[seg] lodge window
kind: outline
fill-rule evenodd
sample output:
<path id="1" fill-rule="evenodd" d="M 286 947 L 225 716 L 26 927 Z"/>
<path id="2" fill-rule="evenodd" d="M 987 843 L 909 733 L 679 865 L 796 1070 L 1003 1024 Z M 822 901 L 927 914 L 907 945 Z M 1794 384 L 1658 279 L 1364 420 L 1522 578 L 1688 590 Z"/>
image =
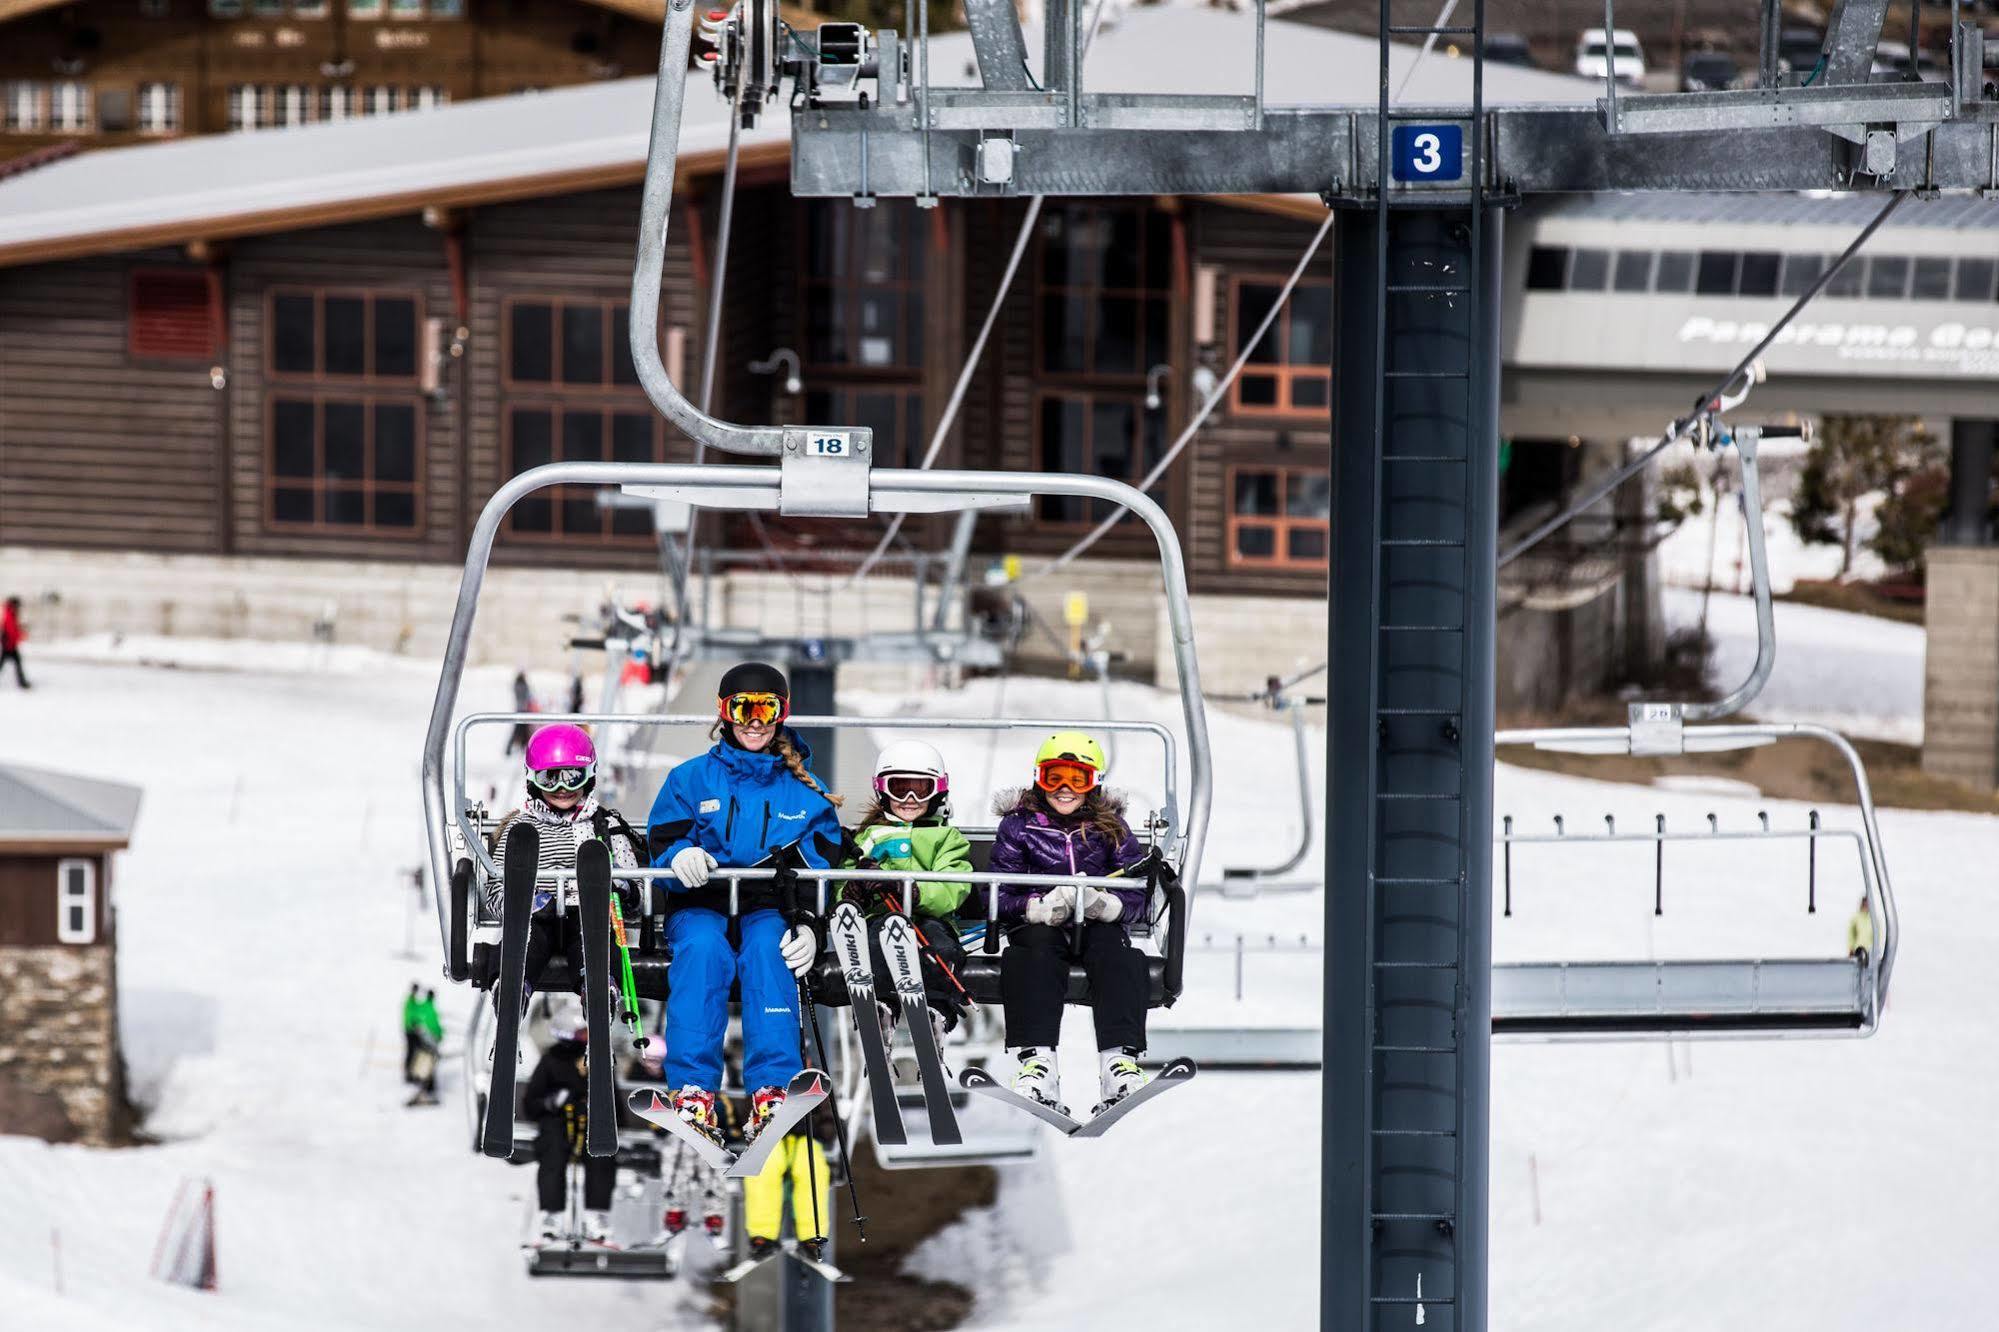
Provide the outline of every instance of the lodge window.
<path id="1" fill-rule="evenodd" d="M 138 92 L 138 131 L 143 134 L 170 134 L 178 131 L 181 127 L 182 105 L 181 87 L 176 83 L 151 82 L 139 84 Z"/>
<path id="2" fill-rule="evenodd" d="M 50 85 L 49 110 L 49 129 L 58 132 L 88 132 L 93 126 L 93 106 L 92 91 L 89 85 L 76 81 L 59 81 Z"/>
<path id="3" fill-rule="evenodd" d="M 885 385 L 848 385 L 813 389 L 806 396 L 806 420 L 872 429 L 875 467 L 917 468 L 929 442 L 924 431 L 922 390 L 917 386 Z"/>
<path id="4" fill-rule="evenodd" d="M 358 89 L 346 84 L 317 87 L 310 85 L 261 85 L 235 84 L 228 91 L 228 126 L 233 130 L 291 127 L 321 121 L 338 121 L 358 116 L 383 115 L 429 109 L 449 103 L 448 90 L 432 85 L 404 87 L 376 85 Z"/>
<path id="5" fill-rule="evenodd" d="M 414 296 L 397 293 L 275 289 L 270 295 L 266 330 L 269 377 L 266 522 L 277 528 L 415 536 L 421 531 L 423 416 L 417 383 L 420 312 Z"/>
<path id="6" fill-rule="evenodd" d="M 36 82 L 21 80 L 0 84 L 0 96 L 4 96 L 6 130 L 18 133 L 37 133 L 45 127 L 45 106 L 42 86 Z"/>
<path id="7" fill-rule="evenodd" d="M 805 317 L 804 360 L 808 367 L 914 374 L 923 366 L 924 284 L 926 253 L 924 213 L 907 202 L 885 203 L 865 210 L 843 205 L 816 204 L 808 208 L 801 268 Z"/>
<path id="8" fill-rule="evenodd" d="M 1328 470 L 1238 467 L 1229 470 L 1230 511 L 1227 524 L 1228 562 L 1233 567 L 1310 570 L 1328 568 L 1331 488 Z"/>
<path id="9" fill-rule="evenodd" d="M 1172 248 L 1169 218 L 1151 207 L 1075 205 L 1048 208 L 1040 222 L 1037 255 L 1037 366 L 1045 374 L 1078 378 L 1142 379 L 1153 364 L 1168 360 Z"/>
<path id="10" fill-rule="evenodd" d="M 639 381 L 630 353 L 628 304 L 621 302 L 542 300 L 516 300 L 507 305 L 506 379 L 510 384 L 591 388 L 636 387 Z"/>
<path id="11" fill-rule="evenodd" d="M 97 937 L 97 899 L 96 866 L 90 859 L 59 859 L 57 870 L 57 938 L 60 943 L 83 945 L 94 943 Z"/>
<path id="12" fill-rule="evenodd" d="M 666 460 L 665 424 L 640 390 L 630 351 L 629 308 L 627 302 L 532 299 L 510 299 L 503 307 L 502 381 L 509 393 L 503 423 L 506 464 L 510 476 L 556 461 L 651 463 Z M 599 508 L 595 487 L 564 487 L 528 496 L 513 508 L 506 521 L 509 534 L 519 539 L 603 542 L 645 541 L 653 534 L 652 519 L 645 510 Z"/>
<path id="13" fill-rule="evenodd" d="M 1050 390 L 1037 394 L 1035 413 L 1037 449 L 1040 471 L 1092 474 L 1137 485 L 1159 461 L 1164 451 L 1162 413 L 1145 411 L 1142 392 Z M 1118 509 L 1108 502 L 1077 497 L 1044 495 L 1037 498 L 1037 515 L 1043 521 L 1057 523 L 1100 521 Z M 1163 485 L 1156 485 L 1150 493 L 1154 499 L 1164 503 Z"/>
<path id="14" fill-rule="evenodd" d="M 510 476 L 554 462 L 650 463 L 664 461 L 664 424 L 656 411 L 641 396 L 623 405 L 512 401 L 506 417 L 508 463 Z M 516 537 L 600 541 L 651 536 L 653 519 L 645 510 L 600 508 L 595 488 L 571 486 L 529 495 L 514 506 L 507 519 L 509 531 Z"/>
<path id="15" fill-rule="evenodd" d="M 214 353 L 216 314 L 211 298 L 211 280 L 206 272 L 183 270 L 138 270 L 132 275 L 128 313 L 128 352 L 134 358 L 208 360 Z"/>
<path id="16" fill-rule="evenodd" d="M 1326 281 L 1300 281 L 1250 354 L 1231 390 L 1231 411 L 1247 415 L 1321 415 L 1330 408 L 1332 288 Z M 1235 315 L 1235 342 L 1230 351 L 1236 356 L 1268 313 L 1284 287 L 1281 279 L 1244 277 L 1231 282 L 1231 300 Z"/>
<path id="17" fill-rule="evenodd" d="M 1618 251 L 1613 260 L 1607 251 L 1559 246 L 1533 246 L 1529 252 L 1525 284 L 1528 291 L 1602 291 L 1607 274 L 1612 291 L 1693 294 L 1702 296 L 1795 297 L 1807 293 L 1826 271 L 1832 258 L 1824 253 L 1786 254 L 1774 251 L 1664 251 Z M 1852 258 L 1829 278 L 1822 294 L 1837 298 L 1991 302 L 1999 261 L 1989 257 L 1873 255 Z"/>

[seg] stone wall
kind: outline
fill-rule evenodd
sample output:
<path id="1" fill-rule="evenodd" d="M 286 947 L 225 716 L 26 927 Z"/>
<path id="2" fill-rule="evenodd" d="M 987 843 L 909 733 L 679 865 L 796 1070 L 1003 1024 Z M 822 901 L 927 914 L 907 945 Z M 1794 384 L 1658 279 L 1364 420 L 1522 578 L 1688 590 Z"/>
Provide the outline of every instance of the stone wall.
<path id="1" fill-rule="evenodd" d="M 15 1133 L 100 1146 L 121 1142 L 127 1129 L 121 1061 L 117 1041 L 114 952 L 110 945 L 0 948 L 0 1134 Z"/>
<path id="2" fill-rule="evenodd" d="M 1927 554 L 1926 649 L 1922 767 L 1926 773 L 1966 782 L 1985 790 L 1999 788 L 1999 548 L 1932 546 Z"/>

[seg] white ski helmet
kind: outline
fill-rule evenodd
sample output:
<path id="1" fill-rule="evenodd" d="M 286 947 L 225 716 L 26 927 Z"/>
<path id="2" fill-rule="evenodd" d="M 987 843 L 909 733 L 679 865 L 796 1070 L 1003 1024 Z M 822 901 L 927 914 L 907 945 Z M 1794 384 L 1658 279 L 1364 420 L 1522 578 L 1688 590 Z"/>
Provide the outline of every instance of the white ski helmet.
<path id="1" fill-rule="evenodd" d="M 885 780 L 891 773 L 930 777 L 935 783 L 934 796 L 947 795 L 949 788 L 948 772 L 940 752 L 928 743 L 916 740 L 900 740 L 885 746 L 879 753 L 875 773 L 875 787 L 877 794 L 886 798 Z"/>

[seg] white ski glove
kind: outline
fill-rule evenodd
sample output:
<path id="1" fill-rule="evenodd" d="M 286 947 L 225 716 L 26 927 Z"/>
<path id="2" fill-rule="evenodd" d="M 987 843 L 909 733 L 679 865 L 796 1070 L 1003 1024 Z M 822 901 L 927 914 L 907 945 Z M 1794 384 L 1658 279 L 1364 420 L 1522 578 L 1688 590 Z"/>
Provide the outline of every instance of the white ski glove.
<path id="1" fill-rule="evenodd" d="M 1062 885 L 1044 894 L 1030 899 L 1025 908 L 1025 917 L 1031 924 L 1060 925 L 1070 920 L 1075 913 L 1078 888 L 1074 885 Z"/>
<path id="2" fill-rule="evenodd" d="M 682 885 L 691 888 L 705 885 L 713 868 L 717 865 L 715 858 L 699 846 L 689 846 L 673 856 L 669 864 L 670 870 Z"/>
<path id="3" fill-rule="evenodd" d="M 813 929 L 800 925 L 787 930 L 780 942 L 780 953 L 787 967 L 796 975 L 802 975 L 811 967 L 818 952 L 818 941 Z"/>
<path id="4" fill-rule="evenodd" d="M 1085 920 L 1109 923 L 1117 921 L 1123 913 L 1123 902 L 1114 892 L 1084 886 L 1081 914 Z"/>

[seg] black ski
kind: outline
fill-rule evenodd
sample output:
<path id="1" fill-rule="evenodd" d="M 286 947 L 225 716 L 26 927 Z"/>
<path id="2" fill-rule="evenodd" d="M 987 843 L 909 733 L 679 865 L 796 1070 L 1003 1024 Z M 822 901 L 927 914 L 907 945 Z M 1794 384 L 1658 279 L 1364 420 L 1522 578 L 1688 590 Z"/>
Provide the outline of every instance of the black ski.
<path id="1" fill-rule="evenodd" d="M 1192 1059 L 1180 1058 L 1169 1062 L 1146 1084 L 1115 1102 L 1099 1109 L 1070 1136 L 1078 1138 L 1091 1138 L 1100 1136 L 1126 1115 L 1145 1102 L 1192 1079 L 1199 1070 Z"/>
<path id="2" fill-rule="evenodd" d="M 587 1153 L 593 1157 L 615 1157 L 618 1149 L 614 1070 L 610 1028 L 611 1019 L 610 922 L 611 860 L 607 844 L 594 838 L 580 843 L 576 857 L 576 876 L 585 972 L 581 978 L 587 1023 Z"/>
<path id="3" fill-rule="evenodd" d="M 906 918 L 892 913 L 884 919 L 878 937 L 898 998 L 903 1026 L 908 1030 L 916 1056 L 933 1144 L 957 1145 L 964 1141 L 950 1101 L 950 1085 L 931 1023 L 920 969 L 917 932 Z"/>
<path id="4" fill-rule="evenodd" d="M 893 1073 L 882 1036 L 867 945 L 866 923 L 852 902 L 842 902 L 834 911 L 830 927 L 836 957 L 842 970 L 851 1003 L 851 1014 L 861 1048 L 870 1092 L 876 1143 L 884 1145 L 906 1145 L 907 1137 L 895 1091 Z"/>
<path id="5" fill-rule="evenodd" d="M 501 968 L 496 988 L 496 1039 L 482 1144 L 485 1155 L 501 1159 L 511 1159 L 514 1146 L 515 1075 L 529 927 L 539 863 L 539 831 L 532 821 L 520 818 L 508 827 L 503 867 Z"/>

